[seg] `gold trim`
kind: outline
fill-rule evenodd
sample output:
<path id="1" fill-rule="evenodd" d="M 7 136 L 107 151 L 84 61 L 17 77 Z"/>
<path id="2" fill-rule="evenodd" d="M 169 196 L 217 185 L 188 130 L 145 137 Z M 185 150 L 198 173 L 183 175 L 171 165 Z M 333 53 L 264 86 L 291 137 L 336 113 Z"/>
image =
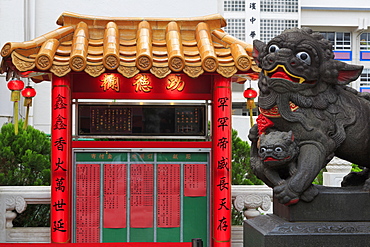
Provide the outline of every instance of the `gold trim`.
<path id="1" fill-rule="evenodd" d="M 234 66 L 220 66 L 217 68 L 217 72 L 223 76 L 227 78 L 229 78 L 234 75 L 238 71 L 236 67 Z"/>
<path id="2" fill-rule="evenodd" d="M 198 67 L 190 66 L 185 66 L 185 69 L 184 67 L 183 72 L 187 74 L 190 77 L 194 78 L 198 77 L 205 72 L 204 71 L 202 68 L 203 67 L 196 66 Z"/>
<path id="3" fill-rule="evenodd" d="M 49 69 L 52 65 L 52 62 L 48 56 L 44 54 L 41 55 L 36 58 L 36 67 L 41 70 L 45 70 Z"/>
<path id="4" fill-rule="evenodd" d="M 185 61 L 181 58 L 183 57 L 173 57 L 171 58 L 170 58 L 168 63 L 172 71 L 177 72 L 179 72 L 184 69 L 185 65 Z"/>
<path id="5" fill-rule="evenodd" d="M 167 67 L 157 67 L 153 66 L 150 70 L 150 72 L 156 76 L 156 77 L 161 79 L 165 77 L 171 73 L 171 70 Z"/>
<path id="6" fill-rule="evenodd" d="M 281 113 L 280 115 L 278 107 L 276 104 L 275 106 L 269 109 L 264 109 L 259 107 L 259 110 L 261 114 L 267 117 L 274 118 L 279 118 L 281 117 Z M 300 107 L 296 105 L 292 102 L 289 102 L 290 108 L 293 113 L 295 111 Z"/>
<path id="7" fill-rule="evenodd" d="M 84 70 L 86 66 L 86 64 L 87 64 L 85 59 L 81 56 L 75 55 L 77 56 L 72 57 L 70 60 L 70 67 L 75 71 L 79 72 Z"/>
<path id="8" fill-rule="evenodd" d="M 238 58 L 236 64 L 237 68 L 242 71 L 248 71 L 251 67 L 252 65 L 250 57 L 246 56 L 242 56 Z"/>
<path id="9" fill-rule="evenodd" d="M 5 57 L 10 55 L 11 51 L 11 47 L 10 43 L 8 43 L 4 45 L 1 51 L 1 56 Z"/>
<path id="10" fill-rule="evenodd" d="M 106 69 L 104 66 L 105 65 L 100 64 L 102 65 L 86 65 L 85 69 L 84 71 L 88 74 L 93 77 L 96 77 L 100 75 L 105 72 L 105 68 Z"/>
<path id="11" fill-rule="evenodd" d="M 123 76 L 127 78 L 131 78 L 133 77 L 140 72 L 136 67 L 132 66 L 132 67 L 120 65 L 117 70 L 119 70 L 117 71 L 123 75 Z"/>
<path id="12" fill-rule="evenodd" d="M 209 57 L 205 59 L 202 62 L 202 66 L 205 71 L 209 72 L 213 72 L 217 69 L 218 63 L 218 62 L 215 57 Z"/>
<path id="13" fill-rule="evenodd" d="M 35 66 L 35 64 L 34 59 L 32 59 L 26 58 L 20 55 L 16 52 L 12 52 L 11 55 L 13 63 L 19 71 L 25 71 L 32 70 Z"/>
<path id="14" fill-rule="evenodd" d="M 138 69 L 146 71 L 148 70 L 152 67 L 153 63 L 151 57 L 150 57 L 146 55 L 141 55 L 143 56 L 138 57 L 136 61 L 136 65 Z"/>
<path id="15" fill-rule="evenodd" d="M 110 54 L 103 58 L 103 63 L 107 69 L 112 70 L 116 69 L 119 65 L 119 57 L 114 54 Z"/>
<path id="16" fill-rule="evenodd" d="M 59 77 L 62 77 L 69 73 L 71 71 L 71 67 L 70 69 L 69 64 L 65 65 L 55 65 L 53 64 L 50 70 L 50 72 L 51 72 L 55 75 Z"/>
<path id="17" fill-rule="evenodd" d="M 69 90 L 70 86 L 71 85 L 53 85 L 52 88 L 59 87 L 67 87 Z"/>

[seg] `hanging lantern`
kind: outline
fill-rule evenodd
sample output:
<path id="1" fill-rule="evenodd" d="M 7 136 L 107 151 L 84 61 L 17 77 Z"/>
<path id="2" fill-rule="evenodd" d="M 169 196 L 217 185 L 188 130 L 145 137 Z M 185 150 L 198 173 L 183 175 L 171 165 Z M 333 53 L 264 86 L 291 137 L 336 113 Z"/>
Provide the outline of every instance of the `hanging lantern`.
<path id="1" fill-rule="evenodd" d="M 250 120 L 251 128 L 253 125 L 253 110 L 256 106 L 254 100 L 257 96 L 257 92 L 252 88 L 250 87 L 243 92 L 243 96 L 247 99 L 247 109 L 249 109 Z"/>
<path id="2" fill-rule="evenodd" d="M 20 92 L 24 87 L 24 82 L 20 80 L 10 80 L 7 85 L 9 90 L 11 90 L 11 101 L 15 102 L 14 103 L 13 112 L 14 125 L 15 132 L 16 136 L 18 133 L 18 112 L 20 96 Z"/>
<path id="3" fill-rule="evenodd" d="M 25 122 L 23 128 L 23 129 L 27 129 L 28 123 L 29 113 L 29 109 L 31 105 L 32 107 L 32 99 L 36 94 L 36 93 L 35 89 L 30 86 L 28 86 L 22 91 L 22 95 L 25 99 L 24 102 L 24 106 L 26 106 L 26 115 Z"/>
<path id="4" fill-rule="evenodd" d="M 244 91 L 243 95 L 247 100 L 247 109 L 254 109 L 256 107 L 254 101 L 254 100 L 257 96 L 257 92 L 253 89 L 251 88 L 249 88 Z"/>

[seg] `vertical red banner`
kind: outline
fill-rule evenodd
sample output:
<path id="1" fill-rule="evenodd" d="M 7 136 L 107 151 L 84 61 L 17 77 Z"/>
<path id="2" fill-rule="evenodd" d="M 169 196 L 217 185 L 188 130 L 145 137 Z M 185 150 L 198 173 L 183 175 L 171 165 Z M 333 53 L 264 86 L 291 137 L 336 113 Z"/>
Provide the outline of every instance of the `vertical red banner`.
<path id="1" fill-rule="evenodd" d="M 207 167 L 206 164 L 185 164 L 184 167 L 184 196 L 191 197 L 197 197 L 206 196 L 207 190 L 207 170 L 206 172 Z"/>
<path id="2" fill-rule="evenodd" d="M 213 140 L 212 153 L 212 207 L 212 222 L 211 226 L 212 236 L 212 247 L 231 247 L 231 181 L 231 147 L 232 143 L 231 136 L 231 112 L 232 104 L 230 79 L 219 76 L 214 76 L 214 84 L 213 103 L 212 107 L 213 111 L 212 120 L 212 136 Z"/>
<path id="3" fill-rule="evenodd" d="M 157 227 L 180 227 L 180 164 L 158 164 L 157 169 Z"/>
<path id="4" fill-rule="evenodd" d="M 96 243 L 100 242 L 100 164 L 78 164 L 76 168 L 76 239 L 76 243 Z"/>
<path id="5" fill-rule="evenodd" d="M 127 179 L 126 164 L 105 164 L 104 167 L 104 215 L 103 228 L 126 228 L 126 217 L 127 219 L 126 213 L 127 207 L 126 203 L 127 197 L 127 184 L 126 186 Z"/>
<path id="6" fill-rule="evenodd" d="M 154 215 L 154 168 L 153 164 L 131 164 L 130 171 L 130 227 L 135 228 L 152 228 L 154 224 L 153 225 Z"/>
<path id="7" fill-rule="evenodd" d="M 51 143 L 52 147 L 51 154 L 51 243 L 67 243 L 71 241 L 71 196 L 72 196 L 70 176 L 71 172 L 71 94 L 69 77 L 59 77 L 53 76 L 52 85 L 52 94 Z"/>

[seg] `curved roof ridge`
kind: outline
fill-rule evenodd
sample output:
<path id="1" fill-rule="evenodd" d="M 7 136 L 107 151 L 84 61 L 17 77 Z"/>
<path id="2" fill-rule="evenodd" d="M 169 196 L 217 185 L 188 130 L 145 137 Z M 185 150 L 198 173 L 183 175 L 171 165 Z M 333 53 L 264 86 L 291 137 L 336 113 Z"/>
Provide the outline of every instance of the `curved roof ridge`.
<path id="1" fill-rule="evenodd" d="M 204 16 L 197 17 L 171 18 L 147 17 L 109 17 L 79 14 L 71 12 L 63 12 L 57 20 L 56 23 L 61 26 L 77 25 L 78 23 L 82 21 L 86 22 L 89 26 L 97 23 L 114 22 L 118 22 L 117 25 L 120 26 L 119 23 L 122 22 L 139 22 L 143 21 L 154 22 L 169 22 L 173 21 L 178 22 L 194 22 L 194 27 L 200 22 L 214 23 L 210 26 L 211 30 L 221 28 L 226 26 L 226 22 L 222 15 L 218 14 L 212 14 Z M 160 27 L 164 25 L 158 25 Z"/>
<path id="2" fill-rule="evenodd" d="M 228 78 L 237 73 L 246 74 L 258 74 L 259 70 L 251 56 L 252 46 L 224 32 L 221 28 L 226 25 L 225 19 L 218 14 L 201 17 L 179 18 L 127 18 L 101 17 L 82 15 L 66 12 L 57 20 L 62 26 L 31 41 L 6 43 L 1 50 L 2 61 L 0 69 L 0 73 L 7 73 L 7 78 L 25 76 L 34 78 L 42 73 L 61 77 L 70 73 L 79 73 L 84 72 L 95 78 L 105 72 L 119 72 L 126 78 L 130 78 L 141 72 L 151 73 L 161 79 L 171 73 L 184 73 L 193 78 L 197 77 L 205 73 L 217 73 Z M 44 77 L 37 80 L 46 80 Z"/>

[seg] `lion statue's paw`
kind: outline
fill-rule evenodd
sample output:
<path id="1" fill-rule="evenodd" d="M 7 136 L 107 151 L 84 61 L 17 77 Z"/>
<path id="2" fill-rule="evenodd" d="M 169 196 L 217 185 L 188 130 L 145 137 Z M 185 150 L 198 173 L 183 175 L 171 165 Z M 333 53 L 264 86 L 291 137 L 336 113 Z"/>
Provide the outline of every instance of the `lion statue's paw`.
<path id="1" fill-rule="evenodd" d="M 279 202 L 288 206 L 289 205 L 295 204 L 298 203 L 299 199 L 299 194 L 289 189 L 289 187 L 285 180 L 284 183 L 281 184 L 275 187 L 274 187 L 273 191 L 275 196 L 278 200 Z"/>
<path id="2" fill-rule="evenodd" d="M 317 196 L 319 192 L 317 186 L 316 186 L 312 184 L 309 188 L 304 191 L 300 197 L 300 199 L 306 202 L 310 202 Z"/>

